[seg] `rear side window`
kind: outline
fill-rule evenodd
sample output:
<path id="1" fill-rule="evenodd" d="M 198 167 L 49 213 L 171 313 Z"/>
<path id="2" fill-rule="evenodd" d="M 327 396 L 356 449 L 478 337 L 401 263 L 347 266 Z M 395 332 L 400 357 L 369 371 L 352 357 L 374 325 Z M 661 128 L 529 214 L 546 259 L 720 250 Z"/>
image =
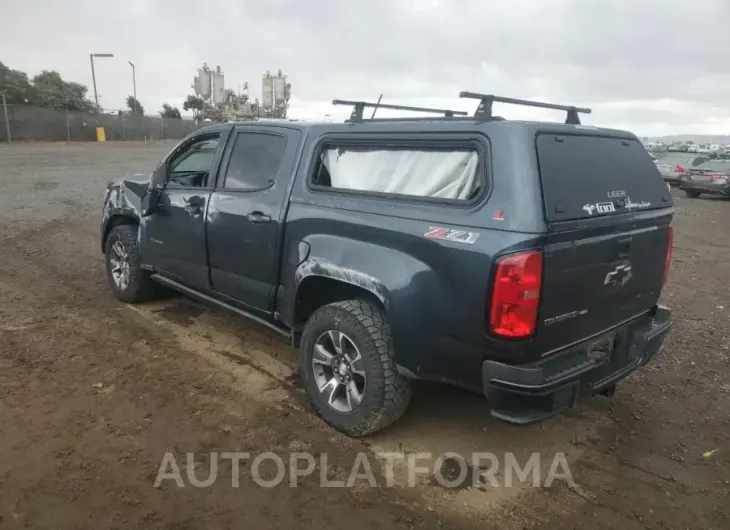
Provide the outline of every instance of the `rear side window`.
<path id="1" fill-rule="evenodd" d="M 273 184 L 283 159 L 286 146 L 286 138 L 278 135 L 258 132 L 245 132 L 237 134 L 224 180 L 224 188 L 246 190 L 252 191 L 267 188 Z"/>
<path id="2" fill-rule="evenodd" d="M 478 149 L 463 147 L 444 149 L 410 147 L 362 146 L 339 146 L 327 145 L 319 154 L 312 182 L 316 187 L 382 194 L 463 201 L 470 201 L 478 197 L 483 189 L 484 183 Z"/>
<path id="3" fill-rule="evenodd" d="M 667 207 L 672 205 L 671 196 L 655 164 L 639 141 L 624 138 L 540 133 L 537 137 L 537 151 L 547 219 L 555 221 L 583 218 Z"/>

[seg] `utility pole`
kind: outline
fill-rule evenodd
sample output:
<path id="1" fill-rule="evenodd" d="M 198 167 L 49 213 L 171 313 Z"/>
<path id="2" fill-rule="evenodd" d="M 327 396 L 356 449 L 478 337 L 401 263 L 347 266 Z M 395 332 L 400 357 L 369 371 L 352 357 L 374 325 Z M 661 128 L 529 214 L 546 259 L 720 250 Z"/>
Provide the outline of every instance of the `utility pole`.
<path id="1" fill-rule="evenodd" d="M 12 143 L 11 133 L 10 126 L 9 118 L 5 93 L 3 91 L 2 98 L 3 107 L 4 109 L 5 119 L 7 138 L 7 143 Z"/>
<path id="2" fill-rule="evenodd" d="M 66 117 L 67 135 L 67 139 L 69 143 L 71 141 L 70 132 L 69 112 L 68 109 L 68 101 L 66 98 L 65 103 L 65 113 Z"/>
<path id="3" fill-rule="evenodd" d="M 94 90 L 95 103 L 96 123 L 98 128 L 100 123 L 99 118 L 99 107 L 97 89 L 96 81 L 95 76 L 94 61 L 94 57 L 114 57 L 114 54 L 104 53 L 90 53 L 90 58 L 92 77 L 93 86 Z"/>
<path id="4" fill-rule="evenodd" d="M 128 61 L 128 62 L 132 69 L 133 79 L 133 93 L 135 100 L 137 100 L 136 83 L 136 78 L 135 65 L 130 61 Z"/>

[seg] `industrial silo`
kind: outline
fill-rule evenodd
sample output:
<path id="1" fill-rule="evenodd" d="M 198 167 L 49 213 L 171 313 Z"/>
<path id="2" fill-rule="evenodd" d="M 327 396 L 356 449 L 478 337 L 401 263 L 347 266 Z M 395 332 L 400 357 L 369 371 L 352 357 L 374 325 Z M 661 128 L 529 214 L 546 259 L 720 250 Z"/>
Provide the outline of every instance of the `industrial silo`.
<path id="1" fill-rule="evenodd" d="M 209 99 L 211 96 L 211 75 L 212 73 L 205 63 L 203 67 L 198 69 L 198 76 L 194 78 L 194 88 L 196 93 L 203 99 Z"/>
<path id="2" fill-rule="evenodd" d="M 262 82 L 262 108 L 267 112 L 274 108 L 275 98 L 275 77 L 272 76 L 268 70 L 267 70 L 263 77 Z"/>
<path id="3" fill-rule="evenodd" d="M 210 72 L 211 82 L 211 98 L 214 105 L 218 105 L 225 102 L 225 90 L 224 75 L 221 70 L 221 66 L 217 66 L 215 72 Z"/>

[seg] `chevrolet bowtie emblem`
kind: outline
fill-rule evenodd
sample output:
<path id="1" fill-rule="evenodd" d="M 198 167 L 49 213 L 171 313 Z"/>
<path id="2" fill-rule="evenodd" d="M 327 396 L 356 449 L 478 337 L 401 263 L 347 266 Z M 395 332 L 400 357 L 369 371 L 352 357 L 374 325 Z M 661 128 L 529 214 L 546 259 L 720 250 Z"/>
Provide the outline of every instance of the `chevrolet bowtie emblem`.
<path id="1" fill-rule="evenodd" d="M 627 264 L 623 264 L 616 267 L 616 268 L 607 274 L 604 281 L 604 285 L 623 286 L 632 278 L 631 265 Z"/>

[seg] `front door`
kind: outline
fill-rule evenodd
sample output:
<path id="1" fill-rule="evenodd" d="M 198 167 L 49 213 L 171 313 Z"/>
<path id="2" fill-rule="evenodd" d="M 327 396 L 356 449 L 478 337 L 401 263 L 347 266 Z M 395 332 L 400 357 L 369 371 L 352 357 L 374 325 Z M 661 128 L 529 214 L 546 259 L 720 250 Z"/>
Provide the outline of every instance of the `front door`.
<path id="1" fill-rule="evenodd" d="M 227 130 L 198 134 L 180 145 L 156 171 L 165 171 L 165 185 L 159 195 L 158 207 L 152 215 L 144 218 L 144 229 L 141 233 L 143 240 L 145 264 L 162 274 L 190 287 L 207 291 L 210 287 L 207 261 L 205 219 L 209 200 L 212 193 L 218 165 L 227 135 Z"/>

